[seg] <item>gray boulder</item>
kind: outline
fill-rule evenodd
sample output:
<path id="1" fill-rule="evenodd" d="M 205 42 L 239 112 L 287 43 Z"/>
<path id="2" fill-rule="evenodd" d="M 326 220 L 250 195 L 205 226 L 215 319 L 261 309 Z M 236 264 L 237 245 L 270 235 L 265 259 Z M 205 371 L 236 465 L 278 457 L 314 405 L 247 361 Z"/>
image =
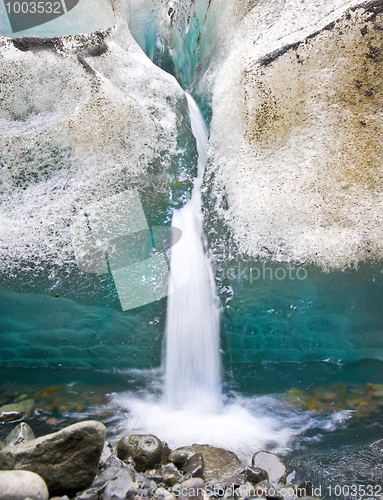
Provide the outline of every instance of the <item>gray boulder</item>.
<path id="1" fill-rule="evenodd" d="M 0 500 L 48 500 L 49 496 L 47 486 L 42 478 L 33 472 L 23 471 L 0 471 Z"/>
<path id="2" fill-rule="evenodd" d="M 29 441 L 34 440 L 35 436 L 30 426 L 26 423 L 22 422 L 15 427 L 5 439 L 5 446 L 13 446 Z"/>
<path id="3" fill-rule="evenodd" d="M 257 467 L 264 469 L 268 474 L 270 482 L 277 487 L 279 487 L 286 484 L 286 476 L 287 474 L 286 467 L 282 460 L 276 455 L 272 453 L 262 451 L 255 454 L 252 459 L 252 466 Z"/>
<path id="4" fill-rule="evenodd" d="M 124 460 L 131 458 L 134 460 L 135 468 L 138 472 L 144 472 L 145 470 L 152 469 L 161 462 L 163 450 L 163 446 L 161 441 L 154 435 L 131 435 L 129 436 L 124 436 L 119 442 L 116 449 L 116 454 L 119 459 Z"/>
<path id="5" fill-rule="evenodd" d="M 70 496 L 90 486 L 97 472 L 100 457 L 104 444 L 106 433 L 106 427 L 98 421 L 85 421 L 70 426 L 60 431 L 14 446 L 5 448 L 0 451 L 0 470 L 7 470 L 17 469 L 31 471 L 40 475 L 45 481 L 51 494 L 61 495 L 66 494 Z"/>
<path id="6" fill-rule="evenodd" d="M 15 422 L 28 419 L 30 416 L 34 407 L 34 400 L 26 400 L 21 403 L 5 405 L 0 407 L 0 423 Z"/>

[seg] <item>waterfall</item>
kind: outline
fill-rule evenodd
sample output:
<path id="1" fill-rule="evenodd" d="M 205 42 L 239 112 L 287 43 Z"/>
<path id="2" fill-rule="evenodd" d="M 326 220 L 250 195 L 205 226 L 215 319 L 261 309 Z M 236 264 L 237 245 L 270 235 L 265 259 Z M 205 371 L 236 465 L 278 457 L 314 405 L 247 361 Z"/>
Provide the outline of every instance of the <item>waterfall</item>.
<path id="1" fill-rule="evenodd" d="M 167 403 L 174 408 L 189 408 L 199 411 L 214 411 L 219 407 L 221 399 L 219 346 L 219 310 L 213 274 L 210 262 L 205 252 L 206 240 L 203 231 L 203 218 L 201 208 L 201 186 L 207 158 L 207 145 L 208 135 L 206 126 L 198 106 L 190 95 L 186 93 L 192 130 L 196 139 L 198 155 L 198 174 L 195 181 L 191 199 L 183 208 L 174 212 L 171 226 L 182 229 L 182 240 L 172 248 L 170 271 L 170 282 L 181 282 L 186 284 L 168 296 L 166 335 L 165 384 L 165 395 Z"/>

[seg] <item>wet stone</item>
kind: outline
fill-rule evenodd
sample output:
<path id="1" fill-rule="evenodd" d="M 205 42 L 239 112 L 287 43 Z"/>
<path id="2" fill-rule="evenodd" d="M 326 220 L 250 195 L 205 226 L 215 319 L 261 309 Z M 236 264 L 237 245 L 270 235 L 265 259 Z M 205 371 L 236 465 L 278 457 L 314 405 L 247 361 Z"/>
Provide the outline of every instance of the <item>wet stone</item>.
<path id="1" fill-rule="evenodd" d="M 182 467 L 182 471 L 186 473 L 191 473 L 192 477 L 196 477 L 203 478 L 204 466 L 204 461 L 202 453 L 197 453 L 193 455 L 188 459 L 188 460 Z"/>
<path id="2" fill-rule="evenodd" d="M 276 455 L 272 453 L 266 452 L 259 452 L 253 455 L 252 462 L 252 466 L 257 467 L 264 469 L 268 474 L 270 482 L 278 487 L 286 483 L 286 477 L 287 473 L 285 465 L 281 459 Z"/>
<path id="3" fill-rule="evenodd" d="M 30 426 L 26 423 L 22 422 L 15 427 L 5 439 L 5 446 L 13 446 L 29 441 L 34 440 L 35 436 Z"/>
<path id="4" fill-rule="evenodd" d="M 312 496 L 313 494 L 313 485 L 310 481 L 306 481 L 302 483 L 296 488 L 296 495 L 299 497 L 308 496 Z"/>
<path id="5" fill-rule="evenodd" d="M 19 470 L 17 471 L 0 471 L 0 499 L 5 500 L 48 500 L 49 496 L 46 484 L 40 476 L 32 472 Z"/>
<path id="6" fill-rule="evenodd" d="M 116 449 L 116 454 L 119 459 L 124 460 L 130 458 L 134 459 L 136 471 L 141 472 L 153 468 L 160 463 L 163 451 L 163 446 L 161 441 L 154 435 L 130 435 L 128 436 L 124 436 L 119 442 Z"/>
<path id="7" fill-rule="evenodd" d="M 34 406 L 33 400 L 27 400 L 22 403 L 16 404 L 10 404 L 0 407 L 0 422 L 2 423 L 11 422 L 15 422 L 28 419 L 30 416 Z"/>
<path id="8" fill-rule="evenodd" d="M 169 461 L 173 462 L 178 468 L 182 468 L 183 465 L 188 461 L 189 455 L 188 451 L 181 449 L 174 451 L 170 453 L 169 457 Z"/>
<path id="9" fill-rule="evenodd" d="M 191 478 L 185 481 L 184 481 L 179 485 L 179 489 L 173 491 L 179 500 L 202 500 L 204 496 L 204 490 L 205 482 L 200 478 Z M 179 495 L 176 494 L 179 493 Z"/>
<path id="10" fill-rule="evenodd" d="M 263 469 L 259 467 L 249 466 L 244 469 L 244 473 L 247 481 L 248 481 L 253 484 L 256 484 L 262 481 L 269 479 L 268 472 Z"/>
<path id="11" fill-rule="evenodd" d="M 148 470 L 145 475 L 150 480 L 156 482 L 154 483 L 158 483 L 162 482 L 162 474 L 156 469 L 150 469 L 152 470 Z"/>
<path id="12" fill-rule="evenodd" d="M 105 486 L 101 486 L 101 487 L 90 488 L 77 495 L 74 500 L 98 500 L 101 498 L 101 494 L 103 493 Z"/>
<path id="13" fill-rule="evenodd" d="M 109 481 L 114 480 L 121 479 L 127 484 L 133 483 L 135 479 L 133 472 L 126 468 L 112 466 L 106 469 L 100 474 L 95 478 L 91 486 L 96 487 L 105 485 Z"/>
<path id="14" fill-rule="evenodd" d="M 111 444 L 107 441 L 106 441 L 103 448 L 100 459 L 99 466 L 100 468 L 104 468 L 106 466 L 106 462 L 109 458 L 109 457 L 113 456 L 113 448 Z"/>
<path id="15" fill-rule="evenodd" d="M 45 481 L 51 494 L 61 495 L 66 494 L 74 494 L 83 489 L 89 487 L 97 473 L 100 456 L 103 448 L 106 432 L 105 426 L 98 421 L 84 421 L 67 427 L 60 431 L 30 441 L 6 448 L 0 451 L 0 468 L 4 470 L 15 469 L 30 470 L 40 475 Z"/>
<path id="16" fill-rule="evenodd" d="M 137 493 L 137 485 L 132 482 L 127 482 L 121 477 L 113 480 L 109 480 L 106 484 L 104 491 L 102 496 L 103 500 L 133 500 Z"/>

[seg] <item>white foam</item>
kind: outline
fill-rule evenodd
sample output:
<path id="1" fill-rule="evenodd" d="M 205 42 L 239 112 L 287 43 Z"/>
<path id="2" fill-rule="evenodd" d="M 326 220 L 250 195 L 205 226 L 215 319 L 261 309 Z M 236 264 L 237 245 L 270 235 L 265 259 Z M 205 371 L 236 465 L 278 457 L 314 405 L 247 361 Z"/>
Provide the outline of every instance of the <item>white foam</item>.
<path id="1" fill-rule="evenodd" d="M 250 463 L 252 455 L 258 451 L 267 450 L 282 454 L 290 450 L 294 439 L 309 429 L 319 429 L 315 435 L 319 439 L 320 429 L 332 430 L 344 420 L 337 422 L 331 417 L 316 418 L 311 413 L 295 411 L 287 407 L 275 397 L 266 396 L 247 398 L 236 396 L 229 401 L 217 412 L 201 412 L 190 408 L 183 410 L 175 410 L 165 402 L 162 396 L 144 393 L 140 395 L 128 393 L 110 394 L 110 403 L 100 411 L 113 414 L 111 431 L 115 434 L 113 440 L 116 441 L 124 435 L 134 433 L 143 434 L 152 433 L 169 444 L 172 449 L 197 443 L 221 447 L 235 452 L 242 461 Z"/>

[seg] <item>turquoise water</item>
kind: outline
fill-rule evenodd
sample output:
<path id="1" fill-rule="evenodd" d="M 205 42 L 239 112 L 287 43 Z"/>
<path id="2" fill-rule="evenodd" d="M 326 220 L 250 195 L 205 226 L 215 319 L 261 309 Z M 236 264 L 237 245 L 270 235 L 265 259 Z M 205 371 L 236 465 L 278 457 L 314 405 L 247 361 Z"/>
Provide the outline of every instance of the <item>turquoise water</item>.
<path id="1" fill-rule="evenodd" d="M 338 364 L 364 359 L 383 360 L 383 311 L 380 306 L 383 287 L 383 275 L 379 264 L 365 266 L 358 270 L 339 271 L 327 273 L 315 268 L 301 268 L 300 272 L 306 279 L 288 280 L 289 267 L 285 265 L 266 263 L 243 263 L 243 268 L 234 260 L 236 267 L 232 263 L 215 272 L 223 310 L 221 328 L 223 362 L 228 368 L 233 364 L 249 364 L 260 361 L 281 362 L 325 361 Z M 1 341 L 0 366 L 58 367 L 84 367 L 98 369 L 154 368 L 159 366 L 166 311 L 166 299 L 126 312 L 122 311 L 112 277 L 108 274 L 94 277 L 83 276 L 84 281 L 64 280 L 50 292 L 32 293 L 30 286 L 28 293 L 18 293 L 4 287 L 0 289 L 0 335 Z M 261 279 L 250 283 L 249 268 L 261 269 Z M 278 280 L 274 275 L 283 276 L 286 270 L 286 279 Z M 296 270 L 291 269 L 291 276 L 296 276 Z M 262 279 L 264 265 L 266 279 Z M 244 273 L 238 280 L 238 271 Z"/>

